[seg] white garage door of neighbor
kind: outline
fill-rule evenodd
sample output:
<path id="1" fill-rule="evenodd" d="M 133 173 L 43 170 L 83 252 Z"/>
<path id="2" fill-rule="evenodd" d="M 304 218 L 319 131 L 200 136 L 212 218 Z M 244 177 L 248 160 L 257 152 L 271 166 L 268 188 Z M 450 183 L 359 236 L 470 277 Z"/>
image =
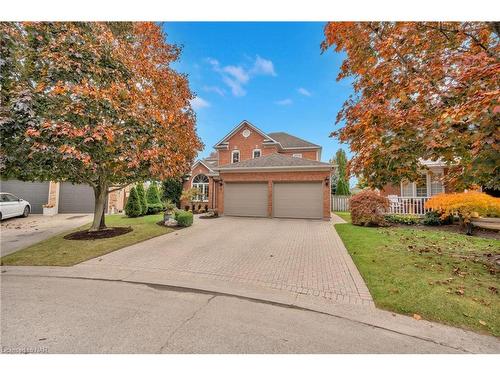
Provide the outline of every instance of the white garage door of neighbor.
<path id="1" fill-rule="evenodd" d="M 321 219 L 323 208 L 323 189 L 322 182 L 289 182 L 285 183 L 273 183 L 273 217 L 284 218 L 300 218 Z"/>
<path id="2" fill-rule="evenodd" d="M 49 182 L 28 182 L 17 180 L 2 180 L 0 183 L 0 191 L 10 193 L 29 202 L 31 206 L 31 212 L 35 214 L 40 214 L 44 211 L 42 206 L 48 202 Z"/>
<path id="3" fill-rule="evenodd" d="M 92 213 L 94 210 L 95 199 L 93 190 L 91 186 L 83 184 L 72 184 L 68 182 L 64 182 L 60 184 L 59 199 L 59 204 L 58 213 Z"/>
<path id="4" fill-rule="evenodd" d="M 268 183 L 225 183 L 224 190 L 224 215 L 239 216 L 267 217 Z"/>

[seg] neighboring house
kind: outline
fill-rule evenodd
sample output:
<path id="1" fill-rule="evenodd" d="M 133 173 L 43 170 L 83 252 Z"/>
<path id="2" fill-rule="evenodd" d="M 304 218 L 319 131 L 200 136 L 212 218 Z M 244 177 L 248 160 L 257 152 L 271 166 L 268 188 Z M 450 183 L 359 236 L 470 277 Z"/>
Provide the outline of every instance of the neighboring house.
<path id="1" fill-rule="evenodd" d="M 265 133 L 247 121 L 243 121 L 228 134 L 221 139 L 214 147 L 215 151 L 207 158 L 196 161 L 184 182 L 184 189 L 197 188 L 200 194 L 190 202 L 182 202 L 182 206 L 196 210 L 217 209 L 219 214 L 239 216 L 330 219 L 330 184 L 331 164 L 320 162 L 322 147 L 284 132 Z"/>
<path id="2" fill-rule="evenodd" d="M 438 194 L 453 191 L 453 188 L 444 182 L 444 178 L 449 171 L 449 167 L 441 161 L 419 160 L 423 167 L 422 172 L 422 178 L 417 181 L 402 181 L 397 185 L 388 184 L 380 190 L 380 194 L 388 198 L 391 205 L 391 212 L 398 213 L 405 213 L 424 214 L 426 211 L 425 206 L 425 202 L 431 197 Z"/>
<path id="3" fill-rule="evenodd" d="M 0 191 L 11 193 L 30 202 L 32 209 L 32 213 L 40 215 L 43 211 L 43 206 L 48 206 L 55 207 L 55 213 L 93 213 L 95 201 L 93 189 L 89 186 L 84 184 L 72 184 L 68 182 L 28 182 L 16 180 L 2 180 L 0 183 Z M 123 210 L 126 200 L 127 188 L 109 193 L 107 205 L 107 213 L 117 213 Z"/>

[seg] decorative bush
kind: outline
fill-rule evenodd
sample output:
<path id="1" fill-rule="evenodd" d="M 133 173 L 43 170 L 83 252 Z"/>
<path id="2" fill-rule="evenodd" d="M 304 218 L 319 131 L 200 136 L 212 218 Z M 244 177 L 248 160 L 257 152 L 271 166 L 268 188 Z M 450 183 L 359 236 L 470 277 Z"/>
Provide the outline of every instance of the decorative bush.
<path id="1" fill-rule="evenodd" d="M 459 217 L 461 223 L 465 224 L 469 224 L 473 218 L 480 216 L 491 216 L 496 217 L 500 216 L 500 198 L 496 198 L 484 193 L 476 192 L 468 192 L 464 193 L 460 193 L 440 194 L 433 197 L 426 202 L 425 207 L 441 213 L 441 219 L 446 219 L 447 217 L 455 215 Z"/>
<path id="2" fill-rule="evenodd" d="M 132 187 L 125 207 L 125 214 L 129 217 L 137 217 L 142 215 L 142 208 L 139 201 L 139 197 L 135 188 L 136 187 Z"/>
<path id="3" fill-rule="evenodd" d="M 447 219 L 442 219 L 441 217 L 441 213 L 437 211 L 428 211 L 424 216 L 422 220 L 422 224 L 429 226 L 435 226 L 443 224 L 446 224 L 450 222 L 450 217 L 445 218 Z"/>
<path id="4" fill-rule="evenodd" d="M 178 223 L 179 226 L 186 227 L 191 226 L 193 222 L 193 213 L 191 212 L 181 210 L 177 210 L 175 213 L 175 219 Z"/>
<path id="5" fill-rule="evenodd" d="M 358 193 L 349 199 L 352 223 L 355 225 L 368 226 L 383 226 L 387 224 L 384 218 L 384 214 L 389 207 L 389 202 L 386 198 L 379 195 L 373 191 L 368 190 Z"/>
<path id="6" fill-rule="evenodd" d="M 153 183 L 148 187 L 146 195 L 147 203 L 147 214 L 156 214 L 164 209 L 164 205 L 161 202 L 156 183 Z"/>
<path id="7" fill-rule="evenodd" d="M 139 200 L 141 207 L 141 215 L 145 215 L 147 212 L 147 204 L 146 195 L 144 189 L 143 183 L 138 183 L 136 188 L 139 199 Z"/>
<path id="8" fill-rule="evenodd" d="M 178 208 L 180 205 L 182 190 L 182 180 L 174 178 L 170 178 L 162 182 L 163 197 L 162 195 L 162 200 L 169 200 L 175 204 Z"/>
<path id="9" fill-rule="evenodd" d="M 410 225 L 415 225 L 420 224 L 421 220 L 420 216 L 409 214 L 388 214 L 390 215 L 385 215 L 385 219 L 389 222 L 392 223 Z"/>

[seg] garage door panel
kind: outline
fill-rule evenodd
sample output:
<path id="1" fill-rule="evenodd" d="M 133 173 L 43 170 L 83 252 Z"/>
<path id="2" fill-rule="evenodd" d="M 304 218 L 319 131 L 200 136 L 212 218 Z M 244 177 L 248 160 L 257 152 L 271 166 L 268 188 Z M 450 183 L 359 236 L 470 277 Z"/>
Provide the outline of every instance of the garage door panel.
<path id="1" fill-rule="evenodd" d="M 291 183 L 274 183 L 273 194 L 273 216 L 284 218 L 306 218 L 321 219 L 323 208 L 323 189 L 322 182 L 296 182 Z"/>
<path id="2" fill-rule="evenodd" d="M 267 183 L 226 183 L 224 190 L 224 215 L 239 216 L 267 217 L 267 208 L 268 190 Z"/>
<path id="3" fill-rule="evenodd" d="M 49 182 L 26 182 L 18 180 L 2 180 L 0 183 L 0 191 L 13 194 L 29 202 L 31 206 L 31 212 L 35 214 L 39 214 L 43 213 L 43 205 L 47 204 L 48 200 L 49 186 Z"/>
<path id="4" fill-rule="evenodd" d="M 73 184 L 66 182 L 60 184 L 59 199 L 59 206 L 58 213 L 91 213 L 94 211 L 95 199 L 93 190 L 91 186 L 83 184 Z"/>

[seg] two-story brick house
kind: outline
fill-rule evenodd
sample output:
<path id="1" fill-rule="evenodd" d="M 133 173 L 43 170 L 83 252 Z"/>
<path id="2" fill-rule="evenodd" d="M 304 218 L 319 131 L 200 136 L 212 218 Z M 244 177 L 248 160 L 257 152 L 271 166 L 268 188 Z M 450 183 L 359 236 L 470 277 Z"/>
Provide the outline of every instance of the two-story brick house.
<path id="1" fill-rule="evenodd" d="M 330 219 L 330 180 L 331 168 L 330 164 L 321 162 L 321 146 L 312 143 L 283 132 L 265 133 L 247 121 L 243 121 L 228 134 L 221 139 L 214 147 L 215 151 L 207 158 L 196 161 L 184 182 L 184 189 L 195 187 L 201 193 L 191 202 L 181 202 L 185 206 L 217 209 L 220 214 L 238 216 Z"/>

